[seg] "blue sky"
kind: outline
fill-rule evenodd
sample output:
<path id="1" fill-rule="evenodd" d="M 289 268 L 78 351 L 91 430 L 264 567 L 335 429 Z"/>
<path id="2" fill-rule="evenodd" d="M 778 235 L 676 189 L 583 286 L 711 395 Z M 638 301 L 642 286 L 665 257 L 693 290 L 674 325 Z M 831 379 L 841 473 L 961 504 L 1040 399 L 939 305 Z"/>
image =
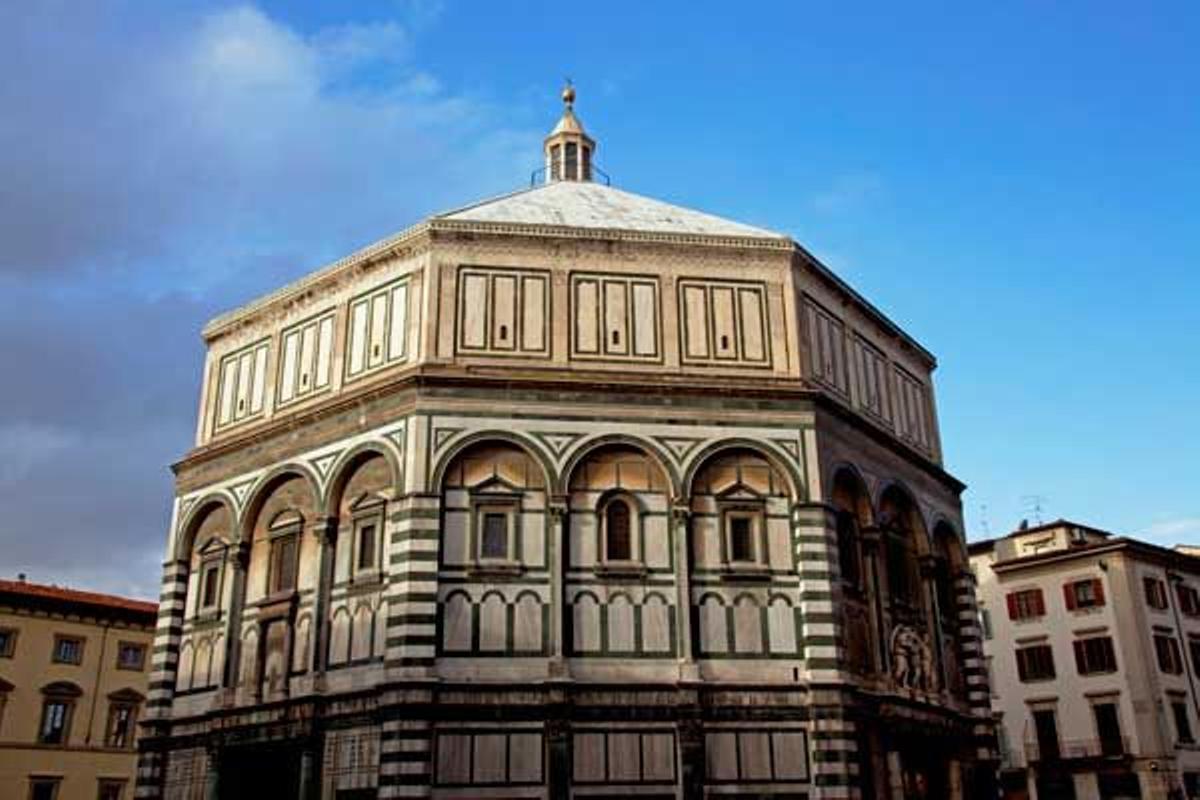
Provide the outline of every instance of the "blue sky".
<path id="1" fill-rule="evenodd" d="M 971 486 L 963 498 L 971 537 L 1005 533 L 1040 502 L 1043 519 L 1063 516 L 1164 543 L 1200 542 L 1200 63 L 1200 6 L 1181 3 L 931 4 L 499 3 L 46 3 L 0 8 L 0 203 L 0 368 L 7 379 L 0 410 L 0 573 L 152 595 L 170 507 L 170 464 L 191 446 L 201 361 L 198 329 L 206 318 L 435 211 L 524 185 L 558 111 L 557 92 L 565 75 L 579 86 L 578 113 L 600 142 L 598 161 L 623 188 L 791 233 L 936 354 L 938 399 L 947 467 Z"/>

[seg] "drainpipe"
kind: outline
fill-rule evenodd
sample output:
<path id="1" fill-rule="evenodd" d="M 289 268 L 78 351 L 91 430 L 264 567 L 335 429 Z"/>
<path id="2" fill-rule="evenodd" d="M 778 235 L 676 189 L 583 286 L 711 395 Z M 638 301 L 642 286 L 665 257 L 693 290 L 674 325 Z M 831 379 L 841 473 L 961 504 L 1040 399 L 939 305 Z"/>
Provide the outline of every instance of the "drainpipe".
<path id="1" fill-rule="evenodd" d="M 106 650 L 107 636 L 111 626 L 111 622 L 105 622 L 102 627 L 102 636 L 100 646 L 100 652 L 93 684 L 92 698 L 89 710 L 87 726 L 84 743 L 86 746 L 91 743 L 95 712 L 101 687 L 101 680 Z"/>
<path id="2" fill-rule="evenodd" d="M 1197 691 L 1196 678 L 1191 660 L 1188 658 L 1186 632 L 1183 626 L 1178 605 L 1176 601 L 1177 587 L 1182 583 L 1183 578 L 1180 574 L 1173 572 L 1167 572 L 1168 580 L 1176 588 L 1176 592 L 1169 592 L 1168 601 L 1171 606 L 1175 623 L 1175 627 L 1179 637 L 1181 656 L 1188 679 L 1192 703 L 1197 719 L 1200 719 L 1200 698 Z"/>

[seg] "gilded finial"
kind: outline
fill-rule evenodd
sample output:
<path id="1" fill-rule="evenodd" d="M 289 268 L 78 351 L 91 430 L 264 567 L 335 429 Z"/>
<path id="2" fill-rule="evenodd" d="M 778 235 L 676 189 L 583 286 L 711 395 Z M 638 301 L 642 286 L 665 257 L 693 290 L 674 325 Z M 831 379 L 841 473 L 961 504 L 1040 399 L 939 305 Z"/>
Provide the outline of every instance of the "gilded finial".
<path id="1" fill-rule="evenodd" d="M 566 83 L 562 91 L 561 96 L 563 102 L 568 108 L 572 107 L 576 96 L 575 90 L 570 78 L 566 78 Z"/>

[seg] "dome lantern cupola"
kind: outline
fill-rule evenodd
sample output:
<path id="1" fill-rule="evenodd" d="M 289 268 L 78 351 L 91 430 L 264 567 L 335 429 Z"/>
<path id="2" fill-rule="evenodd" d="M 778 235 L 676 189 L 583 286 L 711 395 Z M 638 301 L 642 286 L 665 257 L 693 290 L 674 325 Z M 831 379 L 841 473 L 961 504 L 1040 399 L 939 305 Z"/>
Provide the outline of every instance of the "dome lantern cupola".
<path id="1" fill-rule="evenodd" d="M 593 157 L 596 144 L 585 132 L 581 123 L 574 113 L 575 90 L 569 81 L 561 93 L 564 106 L 563 115 L 544 141 L 546 182 L 566 181 L 592 181 Z"/>

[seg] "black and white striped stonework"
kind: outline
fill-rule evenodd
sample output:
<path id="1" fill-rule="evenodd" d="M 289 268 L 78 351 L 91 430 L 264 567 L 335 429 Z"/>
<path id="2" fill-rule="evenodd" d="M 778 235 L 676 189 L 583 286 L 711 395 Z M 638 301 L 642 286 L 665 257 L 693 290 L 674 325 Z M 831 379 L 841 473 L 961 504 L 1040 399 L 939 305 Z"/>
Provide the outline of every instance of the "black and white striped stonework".
<path id="1" fill-rule="evenodd" d="M 428 720 L 401 719 L 397 717 L 387 719 L 382 723 L 378 795 L 381 799 L 394 798 L 423 798 L 431 796 L 432 776 L 432 727 Z M 406 697 L 389 697 L 386 701 L 389 707 L 399 712 L 415 703 L 423 704 L 429 702 L 429 694 L 423 693 L 405 692 Z"/>
<path id="2" fill-rule="evenodd" d="M 385 595 L 388 611 L 386 646 L 386 662 L 389 670 L 415 668 L 419 670 L 433 668 L 436 652 L 438 557 L 440 514 L 440 495 L 413 494 L 397 500 L 387 521 L 389 581 Z"/>
<path id="3" fill-rule="evenodd" d="M 968 571 L 964 571 L 955 576 L 954 589 L 964 676 L 968 694 L 968 703 L 972 714 L 980 720 L 974 726 L 978 760 L 993 761 L 998 758 L 991 722 L 991 693 L 984 654 L 975 589 L 974 576 Z"/>
<path id="4" fill-rule="evenodd" d="M 804 663 L 813 684 L 845 684 L 850 677 L 845 667 L 846 654 L 842 618 L 837 609 L 837 593 L 835 588 L 838 578 L 836 518 L 834 511 L 823 504 L 798 505 L 794 513 L 793 538 L 800 581 L 800 606 L 803 623 Z M 858 798 L 858 752 L 856 725 L 845 717 L 844 697 L 835 689 L 826 691 L 830 697 L 815 699 L 811 732 L 813 785 L 821 798 Z"/>

